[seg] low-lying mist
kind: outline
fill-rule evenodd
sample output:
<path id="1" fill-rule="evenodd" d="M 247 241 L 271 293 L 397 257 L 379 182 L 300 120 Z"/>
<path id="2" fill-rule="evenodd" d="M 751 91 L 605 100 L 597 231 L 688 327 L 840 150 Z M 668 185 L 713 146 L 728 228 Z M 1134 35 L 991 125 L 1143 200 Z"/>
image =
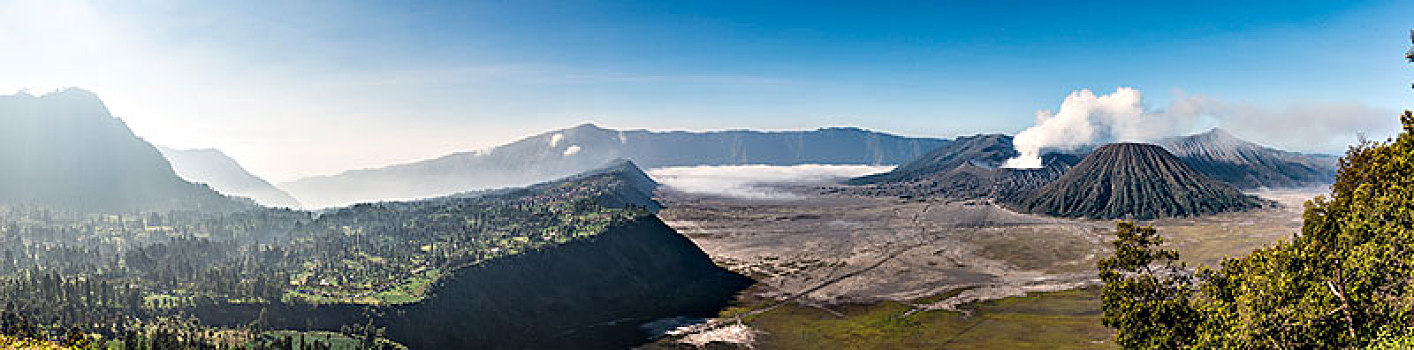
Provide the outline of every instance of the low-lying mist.
<path id="1" fill-rule="evenodd" d="M 795 199 L 796 195 L 776 189 L 773 185 L 794 184 L 828 183 L 842 179 L 890 171 L 895 166 L 803 164 L 787 166 L 765 165 L 686 166 L 682 167 L 664 167 L 647 170 L 653 179 L 670 188 L 687 193 L 716 195 L 752 199 Z"/>

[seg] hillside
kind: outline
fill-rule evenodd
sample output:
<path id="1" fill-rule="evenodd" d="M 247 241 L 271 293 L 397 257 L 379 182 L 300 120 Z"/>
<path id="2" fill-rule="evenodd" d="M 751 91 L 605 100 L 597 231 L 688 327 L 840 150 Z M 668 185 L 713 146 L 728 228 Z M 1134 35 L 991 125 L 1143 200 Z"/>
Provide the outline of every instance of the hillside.
<path id="1" fill-rule="evenodd" d="M 1151 219 L 1165 217 L 1197 216 L 1221 212 L 1242 210 L 1270 205 L 1267 201 L 1243 194 L 1235 188 L 1201 174 L 1161 147 L 1147 144 L 1129 143 L 1116 143 L 1103 146 L 1092 152 L 1054 181 L 1014 205 L 1022 211 L 1067 217 L 1083 217 L 1097 219 L 1116 219 L 1120 218 Z"/>
<path id="2" fill-rule="evenodd" d="M 658 132 L 643 130 L 616 130 L 585 124 L 576 127 L 544 133 L 484 151 L 457 153 L 429 160 L 374 169 L 356 170 L 330 176 L 313 177 L 279 185 L 312 209 L 370 201 L 434 197 L 477 189 L 522 186 L 580 173 L 619 158 L 628 159 L 645 168 L 669 166 L 753 164 L 787 165 L 812 163 L 831 164 L 900 164 L 948 143 L 940 139 L 910 138 L 853 128 L 829 128 L 810 131 L 766 132 L 740 130 L 713 132 Z"/>
<path id="3" fill-rule="evenodd" d="M 1003 162 L 1017 154 L 1013 148 L 1011 136 L 998 134 L 985 134 L 967 137 L 959 137 L 949 144 L 902 165 L 892 171 L 848 180 L 847 184 L 860 186 L 842 189 L 857 194 L 919 197 L 932 196 L 961 199 L 989 198 L 1007 201 L 1023 196 L 1049 183 L 1078 161 L 1078 156 L 1061 153 L 1050 153 L 1043 156 L 1046 167 L 1039 169 L 1015 169 L 999 168 Z"/>
<path id="4" fill-rule="evenodd" d="M 236 161 L 217 149 L 202 149 L 180 150 L 160 146 L 156 147 L 170 163 L 176 174 L 188 181 L 205 184 L 223 194 L 249 198 L 261 205 L 272 207 L 301 208 L 300 203 L 293 197 L 264 180 L 248 172 Z"/>
<path id="5" fill-rule="evenodd" d="M 39 325 L 127 324 L 180 314 L 194 315 L 207 325 L 246 327 L 253 323 L 277 329 L 334 330 L 373 323 L 388 330 L 388 336 L 422 348 L 494 348 L 533 343 L 560 348 L 586 344 L 618 348 L 648 341 L 641 324 L 672 317 L 710 317 L 751 281 L 717 266 L 687 238 L 664 225 L 651 211 L 660 206 L 649 197 L 656 185 L 631 162 L 620 161 L 584 174 L 527 187 L 403 202 L 367 203 L 319 213 L 260 207 L 234 213 L 181 211 L 127 215 L 93 214 L 34 206 L 0 207 L 0 227 L 6 227 L 0 249 L 19 253 L 0 263 L 0 300 Z"/>
<path id="6" fill-rule="evenodd" d="M 485 227 L 493 231 L 519 224 L 530 237 L 529 245 L 481 248 L 475 263 L 439 268 L 442 277 L 431 284 L 423 298 L 414 302 L 378 306 L 378 312 L 386 316 L 374 322 L 388 330 L 388 337 L 415 348 L 437 348 L 576 347 L 617 348 L 641 344 L 648 339 L 640 325 L 665 318 L 711 316 L 752 281 L 713 264 L 710 258 L 691 242 L 642 209 L 655 210 L 662 207 L 650 197 L 657 185 L 631 161 L 619 160 L 584 173 L 523 188 L 486 191 L 417 201 L 358 205 L 329 212 L 316 223 L 338 228 L 359 225 L 373 229 L 370 233 L 398 235 L 379 227 L 437 227 L 442 225 L 411 224 L 406 221 L 429 222 L 445 215 L 478 217 L 528 205 L 549 207 L 549 211 L 531 215 L 553 223 L 548 230 L 537 229 L 537 220 L 520 219 Z M 363 320 L 363 306 L 337 304 L 312 308 L 293 306 L 198 308 L 205 321 L 237 325 L 246 323 L 264 309 L 275 326 L 299 329 L 329 329 Z M 579 212 L 609 214 L 602 224 Z"/>
<path id="7" fill-rule="evenodd" d="M 1216 128 L 1204 133 L 1161 140 L 1159 144 L 1196 170 L 1208 176 L 1240 188 L 1281 187 L 1294 187 L 1327 184 L 1334 182 L 1336 170 L 1334 156 L 1305 154 L 1274 149 L 1240 139 L 1221 129 Z"/>
<path id="8" fill-rule="evenodd" d="M 933 150 L 896 168 L 890 172 L 866 176 L 850 180 L 850 184 L 865 184 L 912 181 L 934 176 L 966 164 L 980 165 L 988 167 L 996 167 L 1007 159 L 1015 156 L 1016 152 L 1013 147 L 1011 136 L 1000 134 L 982 134 L 968 137 L 959 137 L 947 145 Z"/>
<path id="9" fill-rule="evenodd" d="M 688 239 L 651 215 L 637 221 L 614 227 L 591 239 L 496 261 L 460 272 L 441 285 L 436 295 L 425 302 L 404 307 L 406 317 L 388 320 L 389 337 L 416 348 L 490 348 L 513 347 L 578 348 L 618 348 L 640 344 L 645 340 L 643 324 L 666 318 L 713 316 L 739 292 L 751 283 L 749 279 L 714 265 L 709 257 Z"/>
<path id="10" fill-rule="evenodd" d="M 205 186 L 188 182 L 178 177 L 156 148 L 139 138 L 120 120 L 112 116 L 95 94 L 72 88 L 37 97 L 24 93 L 0 97 L 0 165 L 0 201 L 11 204 L 33 204 L 78 210 L 108 212 L 159 211 L 174 209 L 231 210 L 249 205 L 225 197 Z"/>

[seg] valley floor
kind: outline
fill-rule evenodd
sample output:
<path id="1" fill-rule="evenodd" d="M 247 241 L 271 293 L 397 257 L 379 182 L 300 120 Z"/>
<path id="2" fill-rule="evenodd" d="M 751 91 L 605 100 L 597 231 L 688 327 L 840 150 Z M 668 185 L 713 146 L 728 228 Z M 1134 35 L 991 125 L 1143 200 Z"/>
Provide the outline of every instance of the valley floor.
<path id="1" fill-rule="evenodd" d="M 856 348 L 924 347 L 1006 348 L 1031 344 L 1069 344 L 1091 347 L 1108 342 L 1111 333 L 1098 324 L 1098 299 L 1089 286 L 1096 285 L 1095 262 L 1108 254 L 1114 225 L 1111 221 L 1063 219 L 1016 213 L 984 201 L 915 200 L 890 197 L 865 197 L 834 194 L 827 184 L 774 185 L 774 191 L 793 194 L 779 199 L 746 199 L 675 191 L 668 185 L 657 194 L 666 207 L 659 217 L 705 250 L 718 264 L 758 280 L 733 310 L 723 311 L 729 321 L 744 320 L 758 344 L 770 348 L 796 348 L 816 341 Z M 1260 192 L 1255 194 L 1279 201 L 1283 207 L 1197 218 L 1167 219 L 1152 222 L 1189 262 L 1214 265 L 1224 256 L 1238 256 L 1298 232 L 1303 201 L 1324 190 L 1319 188 Z M 930 341 L 965 329 L 967 343 Z M 1017 311 L 996 305 L 1032 305 L 1031 311 Z M 895 342 L 905 339 L 921 342 L 913 345 Z M 987 323 L 967 326 L 979 317 Z"/>

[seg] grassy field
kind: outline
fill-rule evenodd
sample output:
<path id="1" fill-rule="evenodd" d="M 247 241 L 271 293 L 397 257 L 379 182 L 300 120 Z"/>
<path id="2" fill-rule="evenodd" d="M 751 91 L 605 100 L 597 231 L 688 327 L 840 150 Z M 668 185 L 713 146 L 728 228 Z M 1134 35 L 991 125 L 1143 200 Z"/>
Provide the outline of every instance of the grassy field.
<path id="1" fill-rule="evenodd" d="M 421 301 L 427 294 L 428 290 L 433 282 L 440 278 L 441 274 L 439 269 L 431 269 L 417 274 L 408 279 L 405 283 L 396 286 L 387 290 L 374 294 L 373 297 L 379 300 L 379 304 L 383 305 L 406 304 Z"/>
<path id="2" fill-rule="evenodd" d="M 1058 349 L 1097 349 L 1114 348 L 1111 331 L 1100 324 L 1098 292 L 1092 288 L 1059 292 L 1042 293 L 975 304 L 966 307 L 970 313 L 942 311 L 925 311 L 902 317 L 911 307 L 903 303 L 887 302 L 870 305 L 855 305 L 831 308 L 843 317 L 811 306 L 789 305 L 747 318 L 746 323 L 764 333 L 758 345 L 766 349 L 1008 349 L 1031 348 Z"/>

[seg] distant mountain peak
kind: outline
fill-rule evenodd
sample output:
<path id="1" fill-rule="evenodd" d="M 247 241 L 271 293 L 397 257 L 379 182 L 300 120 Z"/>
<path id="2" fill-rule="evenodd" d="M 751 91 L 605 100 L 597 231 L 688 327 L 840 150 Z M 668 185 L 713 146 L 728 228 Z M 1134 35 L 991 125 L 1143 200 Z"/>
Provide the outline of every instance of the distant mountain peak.
<path id="1" fill-rule="evenodd" d="M 1224 129 L 1215 128 L 1206 132 L 1187 136 L 1170 137 L 1157 141 L 1161 146 L 1204 174 L 1241 188 L 1282 187 L 1294 187 L 1333 182 L 1335 172 L 1334 157 L 1323 157 L 1278 150 L 1239 138 Z"/>
<path id="2" fill-rule="evenodd" d="M 1204 132 L 1183 137 L 1168 138 L 1171 139 L 1183 139 L 1202 140 L 1208 142 L 1214 142 L 1221 145 L 1227 145 L 1231 146 L 1240 145 L 1256 145 L 1256 144 L 1238 137 L 1234 135 L 1227 130 L 1220 127 L 1215 127 Z"/>
<path id="3" fill-rule="evenodd" d="M 81 88 L 73 87 L 69 87 L 44 94 L 38 97 L 39 100 L 45 100 L 65 104 L 74 111 L 81 111 L 81 112 L 102 110 L 102 114 L 111 118 L 106 106 L 96 93 Z"/>
<path id="4" fill-rule="evenodd" d="M 46 96 L 62 96 L 83 97 L 95 99 L 98 99 L 97 93 L 78 87 L 68 87 L 66 88 L 60 89 L 43 95 Z"/>
<path id="5" fill-rule="evenodd" d="M 290 195 L 244 169 L 237 161 L 218 149 L 210 148 L 179 150 L 157 145 L 158 150 L 168 161 L 177 175 L 188 181 L 206 184 L 221 193 L 234 196 L 247 197 L 262 205 L 274 207 L 302 208 L 301 204 Z"/>
<path id="6" fill-rule="evenodd" d="M 610 130 L 597 125 L 592 122 L 585 122 L 568 129 L 566 130 L 586 130 L 601 131 L 605 131 Z"/>
<path id="7" fill-rule="evenodd" d="M 0 99 L 0 165 L 0 201 L 11 203 L 31 203 L 85 211 L 112 213 L 182 209 L 211 210 L 237 210 L 247 207 L 249 203 L 224 197 L 205 186 L 191 183 L 180 178 L 155 147 L 136 136 L 120 119 L 113 117 L 95 93 L 78 88 L 68 88 L 36 97 L 23 93 Z"/>

